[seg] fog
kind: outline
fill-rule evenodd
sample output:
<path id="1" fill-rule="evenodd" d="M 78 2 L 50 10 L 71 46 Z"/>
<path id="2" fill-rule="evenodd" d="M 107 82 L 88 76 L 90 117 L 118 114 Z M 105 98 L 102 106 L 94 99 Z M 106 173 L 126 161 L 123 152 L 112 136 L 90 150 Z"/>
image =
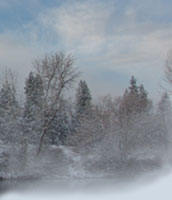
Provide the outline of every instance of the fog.
<path id="1" fill-rule="evenodd" d="M 107 199 L 123 200 L 154 199 L 158 200 L 163 198 L 167 200 L 171 198 L 171 194 L 172 174 L 167 173 L 168 169 L 167 171 L 161 171 L 162 174 L 157 177 L 157 174 L 153 173 L 148 176 L 143 176 L 135 181 L 131 181 L 123 183 L 117 183 L 111 179 L 101 179 L 97 180 L 93 179 L 91 180 L 87 179 L 83 179 L 51 180 L 45 180 L 33 182 L 28 182 L 23 185 L 19 183 L 18 187 L 12 189 L 6 193 L 3 194 L 0 199 L 3 200 L 37 200 L 42 199 L 40 200 L 48 199 L 53 200 L 58 199 L 65 200 L 72 199 L 79 200 L 83 199 L 83 200 L 87 199 L 94 200 L 98 199 L 102 200 Z"/>
<path id="2" fill-rule="evenodd" d="M 63 198 L 67 199 L 70 198 L 81 199 L 85 198 L 96 199 L 114 198 L 131 199 L 138 198 L 153 194 L 156 189 L 160 187 L 167 188 L 165 185 L 170 183 L 171 179 L 167 178 L 160 181 L 160 177 L 166 176 L 171 171 L 172 161 L 172 108 L 170 95 L 166 92 L 161 95 L 158 105 L 155 105 L 149 97 L 148 93 L 142 84 L 138 84 L 136 79 L 133 75 L 130 80 L 129 85 L 122 96 L 116 97 L 105 95 L 95 102 L 92 101 L 92 94 L 85 80 L 80 80 L 73 101 L 67 100 L 67 93 L 80 74 L 73 65 L 73 58 L 57 52 L 34 63 L 35 71 L 29 73 L 24 90 L 25 102 L 18 102 L 16 92 L 15 85 L 13 82 L 14 75 L 11 71 L 7 71 L 4 77 L 4 83 L 0 91 L 0 180 L 0 190 L 3 192 L 8 191 L 2 198 L 14 200 L 27 199 Z M 157 192 L 163 192 L 163 190 Z"/>

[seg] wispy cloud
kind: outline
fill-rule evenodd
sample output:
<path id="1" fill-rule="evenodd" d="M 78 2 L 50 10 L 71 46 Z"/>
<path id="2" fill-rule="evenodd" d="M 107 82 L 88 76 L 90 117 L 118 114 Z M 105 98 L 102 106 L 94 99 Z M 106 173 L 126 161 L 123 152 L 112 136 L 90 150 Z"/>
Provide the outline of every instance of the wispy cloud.
<path id="1" fill-rule="evenodd" d="M 130 1 L 108 0 L 88 0 L 84 1 L 80 0 L 51 1 L 51 5 L 42 0 L 28 1 L 15 0 L 9 5 L 10 0 L 5 1 L 3 0 L 0 3 L 0 8 L 4 7 L 20 5 L 19 7 L 25 11 L 16 19 L 20 19 L 24 16 L 22 24 L 15 26 L 11 29 L 6 26 L 4 31 L 0 35 L 0 65 L 12 65 L 12 63 L 19 63 L 16 65 L 20 65 L 26 60 L 31 60 L 36 54 L 36 56 L 47 51 L 60 50 L 67 52 L 72 52 L 77 59 L 82 71 L 86 74 L 85 77 L 99 84 L 92 84 L 96 91 L 100 84 L 107 84 L 107 76 L 98 80 L 98 76 L 102 74 L 102 71 L 107 70 L 107 74 L 110 72 L 120 75 L 122 81 L 122 74 L 125 79 L 133 74 L 147 83 L 152 81 L 152 88 L 161 79 L 163 72 L 163 67 L 168 49 L 172 49 L 172 23 L 170 20 L 172 16 L 171 9 L 172 2 L 160 0 L 155 1 L 151 0 L 142 2 L 135 0 Z M 119 80 L 114 77 L 114 83 Z M 108 85 L 112 84 L 112 78 Z M 12 60 L 10 64 L 8 57 Z M 156 76 L 151 77 L 154 72 Z M 26 3 L 25 8 L 22 2 Z"/>
<path id="2" fill-rule="evenodd" d="M 97 54 L 99 57 L 102 52 L 101 58 L 105 59 L 106 63 L 109 59 L 113 64 L 118 63 L 116 64 L 136 63 L 148 61 L 164 56 L 172 44 L 172 42 L 170 38 L 172 30 L 172 26 L 165 27 L 162 25 L 153 24 L 154 21 L 147 20 L 140 22 L 138 16 L 141 9 L 138 5 L 136 10 L 128 6 L 119 14 L 121 15 L 120 19 L 118 18 L 117 7 L 118 4 L 111 1 L 74 1 L 70 1 L 57 8 L 54 8 L 45 13 L 40 16 L 40 23 L 55 33 L 61 40 L 61 44 L 65 46 L 68 50 L 72 50 L 78 54 L 91 53 Z M 143 7 L 147 2 L 142 4 Z"/>
<path id="3" fill-rule="evenodd" d="M 58 8 L 54 8 L 44 15 L 41 16 L 40 19 L 43 25 L 53 29 L 63 42 L 66 48 L 72 49 L 76 49 L 79 51 L 85 52 L 96 51 L 104 45 L 106 37 L 106 31 L 108 23 L 112 16 L 113 10 L 112 8 L 113 4 L 108 5 L 108 4 L 102 1 L 73 1 L 73 3 L 66 3 Z"/>

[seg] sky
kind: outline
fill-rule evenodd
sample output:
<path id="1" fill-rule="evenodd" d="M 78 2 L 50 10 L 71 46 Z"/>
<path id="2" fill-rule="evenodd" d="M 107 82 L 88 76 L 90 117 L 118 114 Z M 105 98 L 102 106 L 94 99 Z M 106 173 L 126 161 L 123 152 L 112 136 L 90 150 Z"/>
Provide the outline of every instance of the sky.
<path id="1" fill-rule="evenodd" d="M 168 52 L 172 47 L 172 14 L 171 9 L 172 5 L 172 1 L 168 0 L 146 0 L 142 1 L 134 0 L 28 0 L 0 0 L 0 72 L 6 67 L 18 72 L 19 81 L 21 86 L 31 69 L 33 60 L 46 54 L 61 51 L 67 54 L 72 54 L 76 59 L 75 64 L 81 72 L 81 79 L 85 79 L 94 96 L 99 96 L 109 94 L 113 96 L 122 95 L 126 87 L 128 87 L 130 78 L 134 74 L 139 84 L 144 84 L 151 97 L 158 98 L 163 89 L 165 60 Z"/>

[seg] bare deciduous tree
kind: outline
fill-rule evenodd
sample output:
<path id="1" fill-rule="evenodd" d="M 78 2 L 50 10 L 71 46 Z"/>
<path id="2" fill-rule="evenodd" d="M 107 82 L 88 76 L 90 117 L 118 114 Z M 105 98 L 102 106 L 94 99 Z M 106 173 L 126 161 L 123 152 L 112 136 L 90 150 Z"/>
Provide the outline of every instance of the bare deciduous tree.
<path id="1" fill-rule="evenodd" d="M 43 107 L 42 114 L 42 131 L 39 146 L 37 152 L 37 156 L 40 154 L 45 135 L 47 134 L 47 131 L 52 121 L 55 117 L 59 109 L 59 105 L 60 99 L 65 90 L 71 88 L 72 84 L 76 79 L 78 77 L 79 73 L 75 67 L 73 66 L 74 62 L 73 56 L 69 56 L 71 55 L 66 56 L 62 53 L 56 53 L 51 55 L 46 56 L 42 59 L 38 59 L 33 63 L 37 74 L 39 75 L 42 81 L 43 89 L 43 104 L 42 109 Z"/>

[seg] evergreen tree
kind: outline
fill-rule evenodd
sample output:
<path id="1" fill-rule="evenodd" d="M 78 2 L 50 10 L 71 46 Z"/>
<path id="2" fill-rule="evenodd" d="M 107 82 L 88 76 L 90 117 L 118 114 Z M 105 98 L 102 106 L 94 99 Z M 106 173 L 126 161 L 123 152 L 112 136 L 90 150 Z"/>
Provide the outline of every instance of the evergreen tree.
<path id="1" fill-rule="evenodd" d="M 138 87 L 136 83 L 136 80 L 134 76 L 132 76 L 130 82 L 130 86 L 126 89 L 122 98 L 121 101 L 119 109 L 119 112 L 121 116 L 127 116 L 131 114 L 132 113 L 137 112 L 138 108 L 138 100 L 139 98 Z"/>
<path id="2" fill-rule="evenodd" d="M 16 91 L 14 86 L 10 81 L 6 79 L 2 85 L 2 87 L 0 91 L 0 121 L 1 135 L 1 139 L 8 143 L 15 143 L 20 139 L 19 136 L 19 131 L 18 132 L 18 136 L 17 136 L 15 131 L 18 130 L 19 130 L 19 109 L 18 103 L 16 97 Z"/>
<path id="3" fill-rule="evenodd" d="M 75 109 L 74 113 L 72 117 L 72 122 L 71 133 L 72 133 L 68 138 L 69 143 L 73 145 L 77 143 L 76 140 L 77 142 L 79 137 L 80 139 L 80 133 L 83 123 L 88 120 L 91 120 L 92 109 L 92 105 L 91 101 L 92 99 L 90 91 L 87 85 L 86 81 L 84 81 L 80 80 L 76 93 L 76 96 Z"/>
<path id="4" fill-rule="evenodd" d="M 6 81 L 2 86 L 1 90 L 0 91 L 0 108 L 7 112 L 11 112 L 11 114 L 13 114 L 12 109 L 13 111 L 16 106 L 17 106 L 16 93 L 15 89 L 12 87 L 8 81 Z"/>
<path id="5" fill-rule="evenodd" d="M 29 76 L 26 80 L 25 87 L 25 100 L 24 115 L 24 119 L 25 129 L 24 131 L 30 139 L 29 138 L 29 142 L 34 142 L 36 141 L 40 130 L 41 122 L 41 115 L 43 103 L 42 99 L 43 95 L 43 91 L 41 79 L 39 76 L 40 75 L 34 75 L 33 72 L 30 72 Z"/>
<path id="6" fill-rule="evenodd" d="M 64 99 L 62 99 L 60 104 L 59 109 L 55 116 L 50 125 L 50 127 L 48 131 L 48 135 L 50 140 L 50 143 L 54 145 L 64 145 L 66 141 L 66 139 L 70 131 L 70 124 L 68 114 L 68 108 L 67 104 Z"/>
<path id="7" fill-rule="evenodd" d="M 43 91 L 41 79 L 38 75 L 34 75 L 33 72 L 30 72 L 28 79 L 26 80 L 25 91 L 25 97 L 26 97 L 25 101 L 25 105 L 24 118 L 30 120 L 28 119 L 33 120 L 37 112 L 41 110 L 42 108 L 42 101 Z"/>
<path id="8" fill-rule="evenodd" d="M 151 102 L 148 98 L 148 93 L 145 89 L 143 85 L 141 84 L 139 87 L 139 110 L 140 112 L 145 111 L 149 108 L 150 108 L 151 104 Z"/>
<path id="9" fill-rule="evenodd" d="M 117 118 L 119 123 L 120 130 L 119 139 L 119 148 L 121 155 L 121 160 L 126 160 L 130 152 L 134 147 L 134 145 L 138 143 L 137 142 L 142 140 L 143 137 L 144 139 L 144 134 L 140 134 L 141 130 L 138 131 L 135 136 L 136 137 L 133 137 L 134 133 L 133 129 L 139 128 L 143 125 L 140 124 L 142 120 L 138 120 L 144 118 L 146 115 L 148 119 L 148 113 L 146 112 L 148 107 L 149 101 L 148 97 L 143 85 L 139 86 L 137 86 L 137 82 L 133 75 L 132 75 L 128 89 L 125 90 L 124 94 L 119 103 L 118 109 L 116 113 Z"/>
<path id="10" fill-rule="evenodd" d="M 90 110 L 91 108 L 91 101 L 92 99 L 89 88 L 88 87 L 86 81 L 82 81 L 82 79 L 79 83 L 77 90 L 76 97 L 76 113 L 77 115 L 81 115 L 85 113 L 85 112 Z"/>
<path id="11" fill-rule="evenodd" d="M 129 91 L 130 95 L 135 96 L 139 95 L 138 94 L 138 87 L 136 83 L 137 83 L 137 82 L 134 76 L 132 76 L 130 82 Z"/>
<path id="12" fill-rule="evenodd" d="M 137 82 L 134 76 L 132 76 L 130 82 L 130 86 L 125 91 L 121 101 L 120 110 L 121 108 L 120 112 L 127 115 L 131 115 L 130 114 L 142 112 L 147 110 L 147 109 L 151 103 L 148 98 L 148 94 L 146 90 L 145 90 L 143 85 L 137 86 Z"/>

